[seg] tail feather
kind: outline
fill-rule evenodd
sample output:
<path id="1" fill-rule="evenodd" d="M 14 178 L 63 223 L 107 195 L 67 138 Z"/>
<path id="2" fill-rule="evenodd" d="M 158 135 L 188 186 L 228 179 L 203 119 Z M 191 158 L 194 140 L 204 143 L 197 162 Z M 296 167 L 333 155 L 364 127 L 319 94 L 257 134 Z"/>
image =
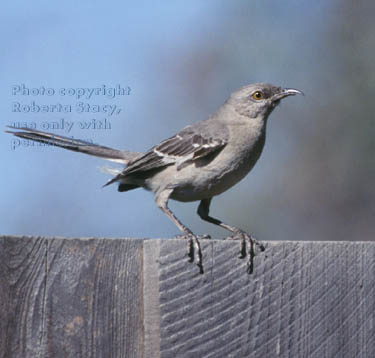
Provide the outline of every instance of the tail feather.
<path id="1" fill-rule="evenodd" d="M 37 130 L 23 127 L 6 126 L 14 130 L 5 132 L 12 134 L 17 137 L 31 140 L 55 146 L 69 150 L 99 157 L 109 160 L 125 164 L 144 154 L 142 153 L 118 150 L 108 147 L 95 144 L 87 141 L 71 138 Z"/>
<path id="2" fill-rule="evenodd" d="M 105 187 L 112 184 L 116 182 L 122 177 L 122 173 L 121 172 L 114 177 L 108 181 L 106 181 L 108 182 L 104 184 L 103 187 Z"/>

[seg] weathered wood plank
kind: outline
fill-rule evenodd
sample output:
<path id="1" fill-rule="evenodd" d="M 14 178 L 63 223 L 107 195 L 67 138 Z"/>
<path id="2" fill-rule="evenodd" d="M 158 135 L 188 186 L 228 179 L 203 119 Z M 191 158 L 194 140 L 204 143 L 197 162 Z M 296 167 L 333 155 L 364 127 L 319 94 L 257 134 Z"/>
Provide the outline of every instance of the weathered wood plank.
<path id="1" fill-rule="evenodd" d="M 4 357 L 39 357 L 43 351 L 42 346 L 43 335 L 44 297 L 45 291 L 46 269 L 45 261 L 46 253 L 46 241 L 40 238 L 30 238 L 17 237 L 2 239 L 3 243 L 2 248 L 4 250 L 5 262 L 7 269 L 9 293 L 7 336 Z"/>
<path id="2" fill-rule="evenodd" d="M 201 276 L 195 264 L 187 262 L 185 240 L 92 239 L 55 239 L 20 237 L 0 237 L 0 358 L 37 357 L 143 357 L 147 358 L 160 357 L 232 357 L 373 358 L 375 354 L 375 243 L 329 242 L 271 242 L 264 253 L 257 254 L 254 261 L 255 269 L 252 275 L 246 274 L 247 262 L 238 258 L 239 243 L 228 241 L 202 241 L 205 274 Z"/>
<path id="3" fill-rule="evenodd" d="M 199 275 L 195 266 L 180 259 L 185 253 L 185 243 L 179 241 L 153 240 L 145 242 L 145 255 L 153 256 L 153 274 L 144 278 L 145 285 L 152 285 L 158 276 L 159 295 L 145 296 L 145 301 L 152 306 L 160 305 L 158 311 L 159 317 L 154 317 L 160 324 L 159 347 L 153 346 L 153 354 L 147 357 L 252 357 L 365 358 L 375 357 L 375 243 L 325 242 L 270 242 L 266 251 L 255 258 L 255 269 L 252 275 L 246 275 L 246 262 L 237 258 L 239 247 L 234 242 L 213 241 L 204 243 L 205 275 Z M 157 342 L 151 336 L 145 341 Z M 145 332 L 149 330 L 146 321 Z"/>
<path id="4" fill-rule="evenodd" d="M 7 329 L 9 321 L 9 316 L 11 311 L 10 306 L 10 292 L 9 287 L 10 283 L 8 279 L 9 275 L 8 268 L 6 264 L 6 255 L 4 247 L 4 241 L 0 239 L 0 358 L 6 358 L 7 342 Z"/>
<path id="5" fill-rule="evenodd" d="M 9 302 L 8 306 L 10 319 L 8 323 L 6 345 L 2 352 L 6 358 L 46 357 L 141 357 L 143 352 L 142 245 L 142 240 L 100 239 L 61 239 L 2 237 L 2 248 L 8 272 L 1 276 L 0 283 L 7 274 Z"/>

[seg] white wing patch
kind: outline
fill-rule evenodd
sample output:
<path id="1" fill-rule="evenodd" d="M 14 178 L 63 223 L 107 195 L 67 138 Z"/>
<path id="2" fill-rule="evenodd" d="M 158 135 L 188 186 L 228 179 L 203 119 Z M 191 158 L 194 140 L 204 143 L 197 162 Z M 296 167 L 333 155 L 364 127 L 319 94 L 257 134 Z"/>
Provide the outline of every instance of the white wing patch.
<path id="1" fill-rule="evenodd" d="M 125 168 L 121 175 L 124 177 L 129 175 L 133 175 L 142 178 L 153 174 L 146 174 L 156 170 L 160 170 L 164 167 L 171 165 L 175 165 L 178 170 L 182 169 L 183 167 L 196 160 L 218 152 L 227 144 L 228 137 L 228 132 L 225 126 L 218 124 L 213 128 L 207 126 L 206 122 L 203 121 L 195 125 L 187 127 L 177 134 L 162 142 L 148 151 L 144 155 L 129 163 L 129 167 Z"/>
<path id="2" fill-rule="evenodd" d="M 205 156 L 225 146 L 226 142 L 223 140 L 211 138 L 206 138 L 198 134 L 188 133 L 179 134 L 164 141 L 154 148 L 153 147 L 153 152 L 160 157 L 166 164 L 170 164 L 172 161 L 176 163 L 177 169 L 181 169 L 185 163 L 186 163 Z"/>

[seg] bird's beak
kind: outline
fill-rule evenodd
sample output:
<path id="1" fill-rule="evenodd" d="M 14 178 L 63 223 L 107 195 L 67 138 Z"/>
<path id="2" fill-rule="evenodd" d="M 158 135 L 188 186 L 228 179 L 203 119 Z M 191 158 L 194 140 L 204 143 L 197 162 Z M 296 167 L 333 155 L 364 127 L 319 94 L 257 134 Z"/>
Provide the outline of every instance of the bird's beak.
<path id="1" fill-rule="evenodd" d="M 304 93 L 301 91 L 297 89 L 290 88 L 286 88 L 282 91 L 285 95 L 286 96 L 299 94 L 304 96 Z"/>
<path id="2" fill-rule="evenodd" d="M 299 94 L 304 96 L 304 93 L 301 91 L 296 89 L 290 88 L 284 88 L 286 89 L 281 89 L 280 93 L 274 95 L 273 100 L 275 100 L 276 101 L 286 97 Z"/>

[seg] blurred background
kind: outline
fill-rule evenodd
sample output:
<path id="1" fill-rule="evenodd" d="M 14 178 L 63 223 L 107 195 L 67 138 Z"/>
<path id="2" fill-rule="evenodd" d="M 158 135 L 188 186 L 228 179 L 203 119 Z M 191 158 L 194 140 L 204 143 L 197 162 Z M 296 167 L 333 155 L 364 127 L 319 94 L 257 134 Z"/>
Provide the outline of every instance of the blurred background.
<path id="1" fill-rule="evenodd" d="M 263 154 L 252 172 L 239 184 L 213 201 L 211 209 L 212 215 L 252 233 L 260 240 L 371 240 L 375 238 L 375 137 L 373 104 L 375 91 L 375 2 L 370 0 L 291 1 L 162 1 L 157 6 L 150 1 L 127 2 L 121 1 L 68 1 L 56 3 L 45 1 L 16 1 L 3 4 L 0 19 L 2 53 L 0 57 L 0 93 L 1 129 L 10 124 L 36 123 L 39 130 L 43 122 L 73 121 L 74 125 L 68 134 L 67 129 L 53 130 L 58 134 L 74 136 L 117 148 L 144 151 L 189 124 L 206 118 L 224 102 L 231 92 L 248 83 L 267 82 L 304 91 L 306 95 L 288 98 L 272 114 L 269 120 L 266 145 Z M 97 168 L 112 163 L 88 156 L 50 147 L 14 145 L 13 138 L 0 130 L 1 177 L 0 196 L 0 234 L 82 237 L 170 237 L 180 233 L 173 223 L 156 207 L 152 194 L 141 189 L 118 194 L 116 186 L 101 188 L 110 177 Z M 120 85 L 131 88 L 130 95 L 111 98 L 100 96 L 82 101 L 91 104 L 115 104 L 123 109 L 117 117 L 94 113 L 32 113 L 12 112 L 12 103 L 69 104 L 74 108 L 77 101 L 74 97 L 12 95 L 12 87 L 22 84 L 29 88 L 89 88 Z M 200 220 L 196 214 L 197 203 L 184 204 L 171 201 L 170 206 L 181 220 L 197 233 L 207 233 L 218 239 L 226 236 L 226 232 Z M 94 119 L 110 121 L 111 129 L 80 129 L 78 122 Z"/>

